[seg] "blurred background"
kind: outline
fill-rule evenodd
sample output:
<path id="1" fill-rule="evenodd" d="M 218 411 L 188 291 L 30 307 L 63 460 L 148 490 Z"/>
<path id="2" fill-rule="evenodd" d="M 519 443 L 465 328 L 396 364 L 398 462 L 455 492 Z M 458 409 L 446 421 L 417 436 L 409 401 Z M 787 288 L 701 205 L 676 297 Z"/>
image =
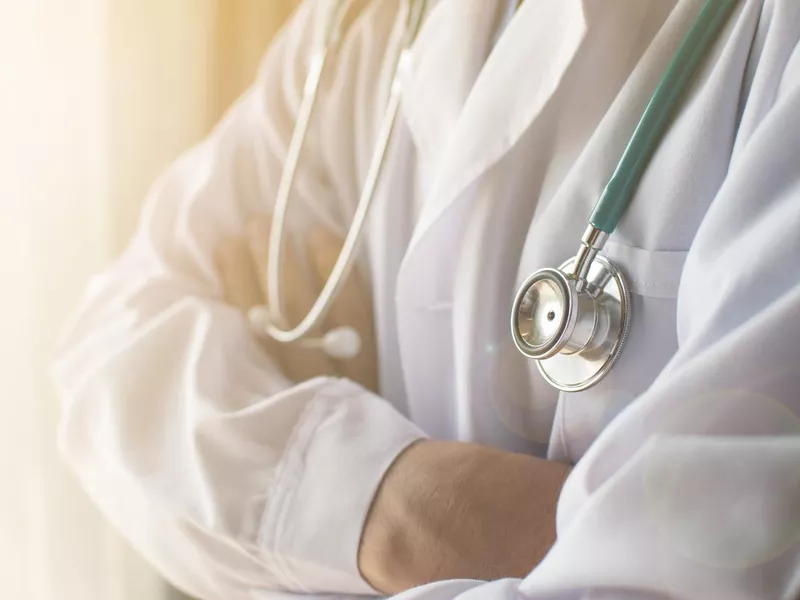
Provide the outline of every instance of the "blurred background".
<path id="1" fill-rule="evenodd" d="M 49 369 L 53 348 L 89 277 L 109 263 L 125 246 L 134 229 L 142 200 L 153 180 L 176 156 L 203 137 L 235 98 L 248 86 L 270 39 L 296 5 L 298 0 L 0 0 L 0 292 L 0 562 L 0 596 L 13 600 L 174 600 L 182 597 L 158 577 L 104 522 L 58 459 L 55 441 L 60 408 L 50 386 Z"/>

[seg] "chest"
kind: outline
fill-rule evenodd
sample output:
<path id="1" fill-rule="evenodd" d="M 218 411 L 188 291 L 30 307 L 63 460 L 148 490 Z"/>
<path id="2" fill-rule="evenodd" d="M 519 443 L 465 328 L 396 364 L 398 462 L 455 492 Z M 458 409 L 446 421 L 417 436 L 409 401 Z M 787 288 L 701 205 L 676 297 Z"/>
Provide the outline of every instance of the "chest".
<path id="1" fill-rule="evenodd" d="M 634 202 L 607 248 L 607 254 L 624 272 L 633 290 L 634 321 L 626 352 L 607 381 L 587 392 L 561 398 L 542 381 L 534 365 L 515 353 L 508 330 L 509 310 L 517 286 L 532 270 L 559 265 L 575 254 L 590 211 L 615 166 L 653 90 L 695 11 L 697 2 L 641 4 L 624 19 L 598 16 L 589 24 L 566 23 L 560 52 L 538 75 L 540 81 L 522 89 L 511 82 L 526 75 L 525 65 L 536 65 L 535 46 L 526 46 L 514 23 L 479 68 L 469 65 L 473 82 L 456 103 L 458 116 L 425 128 L 436 108 L 407 105 L 395 165 L 389 210 L 384 211 L 383 233 L 405 223 L 393 264 L 380 269 L 391 278 L 390 309 L 397 363 L 402 365 L 402 394 L 407 412 L 435 436 L 473 440 L 521 451 L 541 452 L 544 444 L 553 456 L 576 460 L 605 425 L 653 382 L 679 346 L 678 301 L 683 265 L 704 215 L 726 177 L 742 139 L 743 96 L 749 91 L 753 40 L 758 28 L 758 9 L 751 4 L 739 14 L 712 55 L 659 148 L 636 193 Z M 413 198 L 419 215 L 405 207 L 397 195 Z M 622 39 L 609 48 L 608 39 Z"/>

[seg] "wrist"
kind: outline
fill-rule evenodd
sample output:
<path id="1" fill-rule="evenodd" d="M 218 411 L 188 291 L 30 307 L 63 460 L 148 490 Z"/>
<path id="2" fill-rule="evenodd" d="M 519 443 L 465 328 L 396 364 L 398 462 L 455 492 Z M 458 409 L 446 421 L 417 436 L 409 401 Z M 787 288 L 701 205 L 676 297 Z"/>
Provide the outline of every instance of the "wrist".
<path id="1" fill-rule="evenodd" d="M 401 453 L 387 472 L 376 494 L 364 527 L 359 554 L 359 566 L 365 580 L 377 590 L 387 594 L 394 594 L 425 583 L 419 575 L 420 570 L 416 563 L 424 557 L 431 556 L 432 526 L 427 522 L 435 517 L 427 512 L 423 506 L 430 503 L 428 499 L 437 493 L 437 488 L 430 480 L 432 473 L 439 470 L 437 465 L 444 459 L 442 442 L 421 441 L 414 444 Z"/>
<path id="2" fill-rule="evenodd" d="M 526 575 L 544 556 L 555 540 L 555 508 L 568 468 L 559 464 L 466 443 L 425 441 L 417 443 L 401 454 L 387 473 L 375 498 L 363 532 L 359 558 L 362 575 L 375 588 L 385 593 L 395 593 L 433 581 L 458 578 L 489 579 Z"/>

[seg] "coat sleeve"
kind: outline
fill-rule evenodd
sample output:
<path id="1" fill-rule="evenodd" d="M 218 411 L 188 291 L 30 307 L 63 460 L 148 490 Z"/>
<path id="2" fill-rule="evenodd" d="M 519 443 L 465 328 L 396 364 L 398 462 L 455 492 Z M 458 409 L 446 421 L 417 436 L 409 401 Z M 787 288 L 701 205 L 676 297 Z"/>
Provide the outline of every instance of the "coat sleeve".
<path id="1" fill-rule="evenodd" d="M 205 142 L 178 161 L 152 190 L 135 240 L 120 260 L 91 283 L 58 355 L 54 378 L 63 404 L 59 446 L 84 487 L 111 521 L 168 579 L 194 596 L 210 600 L 250 599 L 265 591 L 371 594 L 357 567 L 357 550 L 363 522 L 381 477 L 397 454 L 423 434 L 386 402 L 347 380 L 321 379 L 295 385 L 286 380 L 252 334 L 244 316 L 224 303 L 212 256 L 219 240 L 241 232 L 249 213 L 269 210 L 301 97 L 309 58 L 329 2 L 306 1 L 269 51 L 256 83 Z M 299 201 L 322 220 L 336 213 L 336 198 L 349 192 L 346 181 L 330 182 L 328 169 L 354 172 L 347 138 L 327 154 L 312 131 L 302 172 L 298 174 Z M 395 16 L 394 2 L 381 2 L 351 26 L 325 90 L 350 89 L 356 84 L 341 78 L 364 76 L 374 65 L 363 51 L 385 36 Z M 338 110 L 335 97 L 323 105 L 327 111 Z M 353 110 L 344 97 L 341 110 Z"/>
<path id="2" fill-rule="evenodd" d="M 748 138 L 737 144 L 728 175 L 706 215 L 687 258 L 678 300 L 679 351 L 648 391 L 614 420 L 576 467 L 563 490 L 559 506 L 559 540 L 544 562 L 523 581 L 510 580 L 491 583 L 452 582 L 409 591 L 401 600 L 793 600 L 800 597 L 800 167 L 800 49 L 796 47 L 785 71 L 773 73 L 775 102 Z"/>

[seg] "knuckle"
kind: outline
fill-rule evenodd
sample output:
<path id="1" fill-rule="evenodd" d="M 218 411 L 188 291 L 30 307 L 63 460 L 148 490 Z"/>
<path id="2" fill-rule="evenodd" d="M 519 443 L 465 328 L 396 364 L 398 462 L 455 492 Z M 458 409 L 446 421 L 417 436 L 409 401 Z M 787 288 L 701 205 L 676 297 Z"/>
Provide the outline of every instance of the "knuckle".
<path id="1" fill-rule="evenodd" d="M 324 230 L 318 230 L 311 235 L 309 241 L 309 246 L 314 259 L 318 266 L 326 270 L 330 270 L 338 259 L 343 245 L 340 240 Z"/>
<path id="2" fill-rule="evenodd" d="M 215 250 L 214 259 L 219 268 L 227 268 L 240 262 L 247 253 L 247 246 L 244 239 L 239 236 L 229 236 L 220 241 Z"/>
<path id="3" fill-rule="evenodd" d="M 248 221 L 245 227 L 245 232 L 247 237 L 252 240 L 262 240 L 269 237 L 271 226 L 271 217 L 268 215 L 253 215 Z"/>

